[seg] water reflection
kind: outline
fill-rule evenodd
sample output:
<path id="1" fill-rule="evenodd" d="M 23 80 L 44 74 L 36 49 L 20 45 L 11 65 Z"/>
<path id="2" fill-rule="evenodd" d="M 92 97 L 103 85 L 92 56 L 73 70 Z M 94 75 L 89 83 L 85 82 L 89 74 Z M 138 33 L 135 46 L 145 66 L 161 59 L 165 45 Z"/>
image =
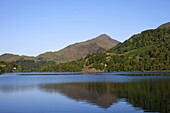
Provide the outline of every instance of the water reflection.
<path id="1" fill-rule="evenodd" d="M 120 99 L 125 98 L 127 102 L 131 103 L 134 107 L 139 107 L 146 111 L 158 112 L 167 113 L 170 111 L 170 81 L 168 80 L 150 80 L 148 81 L 144 81 L 121 83 L 110 83 L 106 82 L 86 83 L 67 83 L 57 84 L 53 83 L 49 84 L 41 84 L 40 87 L 41 90 L 51 93 L 54 93 L 59 92 L 68 97 L 74 99 L 78 101 L 86 101 L 89 103 L 97 105 L 101 107 L 102 108 L 109 108 L 112 104 L 116 103 Z"/>
<path id="2" fill-rule="evenodd" d="M 35 85 L 0 85 L 0 92 L 7 93 L 13 93 L 21 91 L 22 92 L 29 90 L 32 90 L 38 87 Z"/>
<path id="3" fill-rule="evenodd" d="M 134 76 L 127 75 L 129 76 L 112 75 L 112 73 L 102 73 L 90 74 L 72 75 L 64 76 L 66 75 L 55 76 L 51 75 L 45 76 L 18 76 L 14 73 L 15 74 L 8 74 L 0 76 L 0 112 L 7 113 L 15 111 L 15 113 L 28 111 L 26 113 L 46 113 L 50 111 L 63 113 L 73 113 L 83 111 L 80 113 L 84 113 L 91 112 L 96 113 L 127 112 L 129 113 L 134 112 L 138 113 L 144 111 L 153 111 L 165 113 L 169 113 L 170 109 L 170 76 L 154 76 Z M 37 74 L 42 74 L 41 72 Z M 50 74 L 55 74 L 54 72 Z M 61 72 L 57 74 L 62 74 Z"/>
<path id="4" fill-rule="evenodd" d="M 48 92 L 51 93 L 59 92 L 73 99 L 78 100 L 76 101 L 82 100 L 98 105 L 103 108 L 107 108 L 114 103 L 118 102 L 117 101 L 117 97 L 114 96 L 107 91 L 105 90 L 107 89 L 105 83 L 68 83 L 64 84 L 45 84 L 41 85 L 41 87 L 43 90 Z"/>

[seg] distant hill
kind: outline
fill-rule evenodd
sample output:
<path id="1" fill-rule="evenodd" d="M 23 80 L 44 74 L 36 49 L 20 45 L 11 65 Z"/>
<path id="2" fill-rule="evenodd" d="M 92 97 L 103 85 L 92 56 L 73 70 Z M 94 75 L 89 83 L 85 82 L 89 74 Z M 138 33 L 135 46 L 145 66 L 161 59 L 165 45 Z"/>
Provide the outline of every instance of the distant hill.
<path id="1" fill-rule="evenodd" d="M 114 71 L 170 71 L 170 26 L 169 28 L 170 23 L 167 23 L 162 25 L 156 29 L 148 30 L 144 31 L 139 34 L 134 35 L 127 40 L 122 43 L 120 43 L 114 47 L 105 52 L 101 53 L 98 53 L 91 55 L 86 56 L 84 59 L 76 61 L 61 64 L 51 67 L 55 70 L 52 71 L 82 71 L 86 72 L 107 71 L 107 72 Z M 44 70 L 48 71 L 48 68 L 44 68 Z"/>
<path id="2" fill-rule="evenodd" d="M 119 43 L 119 41 L 115 40 L 112 39 L 112 38 L 105 34 L 103 34 L 99 36 L 90 40 L 88 40 L 84 42 L 77 43 L 70 45 L 63 49 L 59 51 L 55 52 L 48 52 L 41 54 L 36 58 L 40 58 L 48 60 L 53 60 L 57 62 L 58 63 L 71 61 L 79 59 L 86 56 L 87 55 L 98 52 L 103 52 L 113 47 Z"/>
<path id="3" fill-rule="evenodd" d="M 129 53 L 130 52 L 138 51 L 139 49 L 143 48 L 143 51 L 147 50 L 152 49 L 155 47 L 162 47 L 165 49 L 169 49 L 168 48 L 170 45 L 169 43 L 170 39 L 169 35 L 170 31 L 170 22 L 168 23 L 166 23 L 161 25 L 156 29 L 146 30 L 142 32 L 139 34 L 134 35 L 127 40 L 123 43 L 119 44 L 115 47 L 114 47 L 107 51 L 110 52 L 120 54 L 124 53 L 125 54 Z M 166 48 L 163 47 L 168 47 Z"/>
<path id="4" fill-rule="evenodd" d="M 90 54 L 99 52 L 103 52 L 113 47 L 119 43 L 118 41 L 112 39 L 112 38 L 105 34 L 103 34 L 99 36 L 90 40 L 88 40 L 84 42 L 77 43 L 70 45 L 65 48 L 55 52 L 48 52 L 41 54 L 36 57 L 31 56 L 17 55 L 8 53 L 1 55 L 0 56 L 0 61 L 11 62 L 22 67 L 23 71 L 30 71 L 30 70 L 50 64 L 58 63 L 62 63 L 70 61 L 77 60 Z"/>
<path id="5" fill-rule="evenodd" d="M 1 55 L 0 56 L 0 61 L 5 61 L 10 62 L 20 60 L 32 60 L 36 61 L 39 60 L 56 61 L 57 63 L 70 61 L 79 59 L 86 56 L 86 55 L 98 52 L 102 52 L 107 50 L 113 47 L 119 43 L 119 41 L 113 39 L 107 35 L 105 34 L 103 34 L 93 39 L 83 42 L 77 43 L 70 45 L 65 48 L 55 52 L 49 52 L 43 53 L 37 56 L 37 57 L 21 55 L 17 55 L 9 53 L 8 53 Z"/>
<path id="6" fill-rule="evenodd" d="M 22 56 L 9 53 L 5 53 L 7 54 L 0 55 L 0 61 L 4 61 L 9 62 L 20 60 L 22 59 L 23 60 L 35 60 L 36 58 L 35 57 L 27 56 L 22 55 Z"/>

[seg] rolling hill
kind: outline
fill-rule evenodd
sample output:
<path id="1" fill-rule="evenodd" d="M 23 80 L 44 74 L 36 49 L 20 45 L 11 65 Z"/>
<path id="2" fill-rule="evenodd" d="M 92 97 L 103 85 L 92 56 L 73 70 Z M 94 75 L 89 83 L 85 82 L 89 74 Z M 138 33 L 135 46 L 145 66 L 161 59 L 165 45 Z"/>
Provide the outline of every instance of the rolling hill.
<path id="1" fill-rule="evenodd" d="M 66 63 L 63 63 L 49 68 L 53 68 L 53 71 L 80 71 L 89 72 L 104 71 L 108 72 L 115 71 L 170 71 L 170 23 L 166 23 L 162 25 L 155 29 L 147 30 L 144 31 L 139 34 L 134 35 L 127 40 L 122 43 L 120 43 L 114 47 L 106 51 L 107 52 L 98 53 L 91 55 L 86 56 L 85 58 L 80 60 Z M 48 68 L 44 68 L 45 69 L 41 71 L 48 71 Z"/>
<path id="2" fill-rule="evenodd" d="M 4 61 L 9 62 L 20 60 L 35 60 L 36 58 L 32 56 L 28 56 L 22 55 L 21 56 L 19 55 L 8 53 L 4 53 L 6 54 L 0 55 L 0 61 Z"/>

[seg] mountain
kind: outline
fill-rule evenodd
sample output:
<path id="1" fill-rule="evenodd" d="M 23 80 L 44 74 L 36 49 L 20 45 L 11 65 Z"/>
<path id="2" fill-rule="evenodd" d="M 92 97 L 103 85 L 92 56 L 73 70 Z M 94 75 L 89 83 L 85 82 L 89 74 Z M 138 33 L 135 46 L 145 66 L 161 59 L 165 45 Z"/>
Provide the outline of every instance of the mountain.
<path id="1" fill-rule="evenodd" d="M 77 43 L 70 45 L 63 49 L 59 51 L 55 52 L 48 52 L 41 54 L 38 56 L 37 57 L 37 58 L 41 58 L 47 60 L 54 60 L 58 63 L 71 61 L 79 59 L 86 56 L 87 55 L 98 52 L 103 52 L 113 47 L 119 43 L 118 41 L 112 39 L 112 38 L 105 34 L 103 34 L 99 36 L 90 40 L 88 40 L 84 42 Z"/>
<path id="2" fill-rule="evenodd" d="M 158 29 L 163 28 L 170 28 L 170 22 L 166 22 L 168 23 L 163 24 L 158 27 Z"/>
<path id="3" fill-rule="evenodd" d="M 37 57 L 20 55 L 10 54 L 4 54 L 0 56 L 0 61 L 11 62 L 22 67 L 22 71 L 29 71 L 33 69 L 37 69 L 37 68 L 51 64 L 51 65 L 57 63 L 61 63 L 70 61 L 77 60 L 88 55 L 99 52 L 103 52 L 111 48 L 119 43 L 118 41 L 114 40 L 107 35 L 105 34 L 103 34 L 99 36 L 90 40 L 88 40 L 84 42 L 77 43 L 70 45 L 63 49 L 59 51 L 53 52 L 48 52 L 38 55 Z"/>
<path id="4" fill-rule="evenodd" d="M 0 61 L 4 61 L 9 62 L 20 60 L 22 59 L 23 60 L 35 60 L 35 57 L 27 56 L 22 55 L 22 56 L 8 53 L 1 55 L 0 56 Z"/>
<path id="5" fill-rule="evenodd" d="M 165 49 L 164 47 L 168 47 L 167 48 L 170 46 L 169 43 L 170 39 L 169 35 L 170 37 L 170 22 L 168 23 L 163 24 L 156 29 L 147 30 L 142 32 L 139 34 L 134 35 L 127 40 L 123 43 L 122 44 L 118 44 L 117 46 L 112 48 L 109 50 L 107 51 L 110 52 L 120 54 L 124 53 L 135 52 L 131 50 L 133 50 L 137 51 L 139 49 L 144 48 L 144 50 L 154 49 L 152 48 L 157 47 L 163 47 Z"/>
<path id="6" fill-rule="evenodd" d="M 32 71 L 50 71 L 75 72 L 79 71 L 88 72 L 102 72 L 125 71 L 170 71 L 170 22 L 161 25 L 155 29 L 146 30 L 138 34 L 134 35 L 122 43 L 112 39 L 108 36 L 104 34 L 97 37 L 93 39 L 83 42 L 73 44 L 59 51 L 55 52 L 47 52 L 34 58 L 38 61 L 49 61 L 53 60 L 53 61 L 57 62 L 52 64 L 49 62 L 40 62 L 41 65 L 35 65 Z M 33 63 L 27 63 L 30 65 Z M 45 65 L 49 63 L 51 65 Z M 19 56 L 14 56 L 17 58 Z M 42 63 L 44 66 L 42 67 Z M 11 55 L 6 55 L 9 56 Z"/>
<path id="7" fill-rule="evenodd" d="M 155 29 L 148 30 L 144 31 L 139 34 L 134 35 L 127 40 L 122 43 L 120 43 L 114 47 L 102 53 L 98 53 L 84 57 L 84 59 L 80 60 L 57 65 L 50 67 L 54 69 L 53 71 L 80 71 L 89 72 L 104 71 L 108 72 L 115 71 L 170 71 L 170 29 L 169 25 L 170 23 L 166 23 Z M 44 68 L 44 70 L 48 71 L 48 68 Z"/>
<path id="8" fill-rule="evenodd" d="M 57 63 L 70 61 L 79 59 L 86 56 L 86 55 L 98 52 L 102 52 L 107 50 L 113 47 L 119 43 L 120 42 L 113 39 L 107 35 L 105 34 L 103 34 L 93 39 L 85 41 L 85 42 L 76 43 L 68 46 L 65 48 L 55 52 L 49 52 L 43 53 L 39 55 L 36 57 L 24 56 L 23 54 L 22 56 L 13 54 L 4 54 L 0 56 L 0 61 L 6 61 L 8 62 L 20 60 L 20 59 L 25 60 L 32 60 L 36 61 L 39 60 L 56 61 Z"/>

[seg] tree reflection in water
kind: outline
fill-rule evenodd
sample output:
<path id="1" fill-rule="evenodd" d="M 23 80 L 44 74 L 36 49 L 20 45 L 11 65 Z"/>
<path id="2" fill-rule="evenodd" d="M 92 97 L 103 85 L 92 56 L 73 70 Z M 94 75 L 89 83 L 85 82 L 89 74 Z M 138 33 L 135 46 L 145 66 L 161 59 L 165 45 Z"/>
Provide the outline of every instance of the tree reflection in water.
<path id="1" fill-rule="evenodd" d="M 49 84 L 44 84 L 40 85 L 40 88 L 45 91 L 52 93 L 59 92 L 69 97 L 78 101 L 86 101 L 86 102 L 100 106 L 102 108 L 109 108 L 112 104 L 116 103 L 120 99 L 125 98 L 127 102 L 131 103 L 134 107 L 139 107 L 146 111 L 155 111 L 159 112 L 166 113 L 170 112 L 170 80 L 149 80 L 147 81 L 138 81 L 134 82 L 118 83 L 98 82 L 94 83 L 75 83 Z"/>

